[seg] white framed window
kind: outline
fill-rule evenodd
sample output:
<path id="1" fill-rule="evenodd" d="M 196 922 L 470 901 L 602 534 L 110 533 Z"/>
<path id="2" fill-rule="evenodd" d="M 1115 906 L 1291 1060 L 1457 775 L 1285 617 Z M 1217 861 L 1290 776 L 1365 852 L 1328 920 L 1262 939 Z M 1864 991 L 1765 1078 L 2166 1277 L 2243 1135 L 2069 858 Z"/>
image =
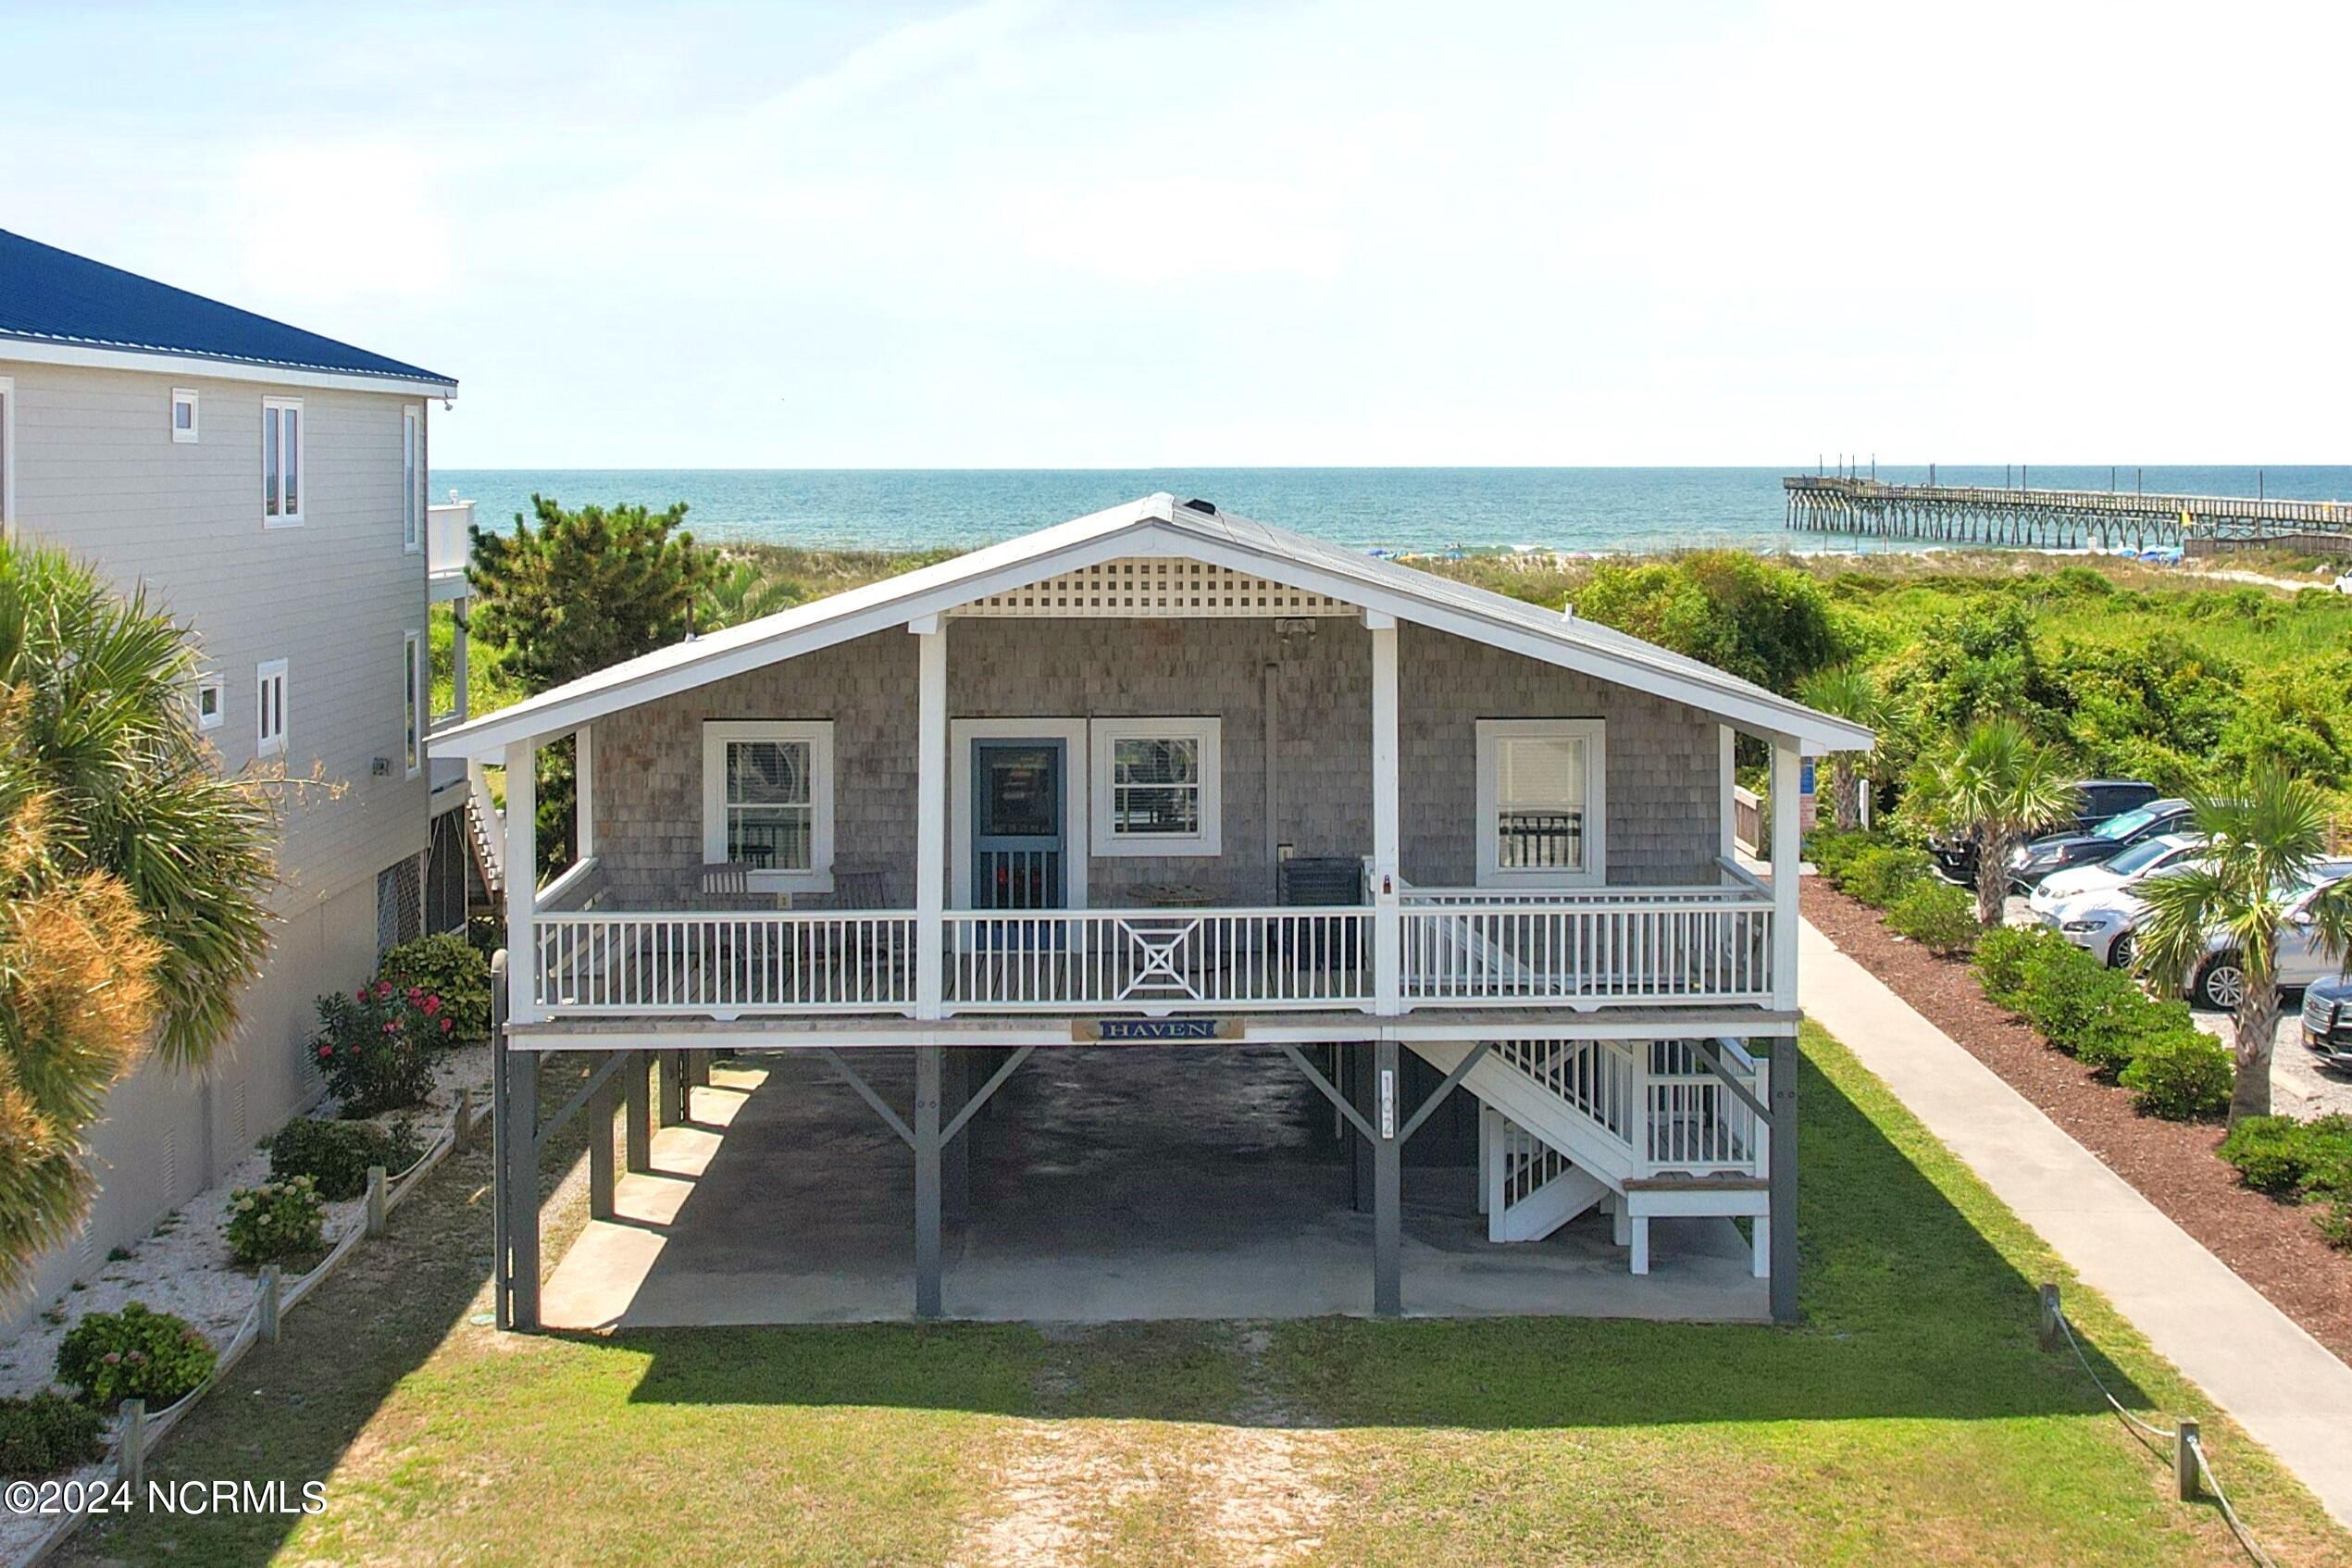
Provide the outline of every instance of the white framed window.
<path id="1" fill-rule="evenodd" d="M 416 553 L 423 547 L 425 513 L 425 475 L 423 466 L 422 407 L 407 406 L 403 411 L 403 548 L 407 553 Z"/>
<path id="2" fill-rule="evenodd" d="M 176 443 L 196 443 L 199 439 L 199 395 L 195 390 L 176 388 L 170 393 L 170 439 Z"/>
<path id="3" fill-rule="evenodd" d="M 1091 725 L 1091 814 L 1094 828 L 1092 852 L 1099 856 L 1141 856 L 1218 855 L 1221 852 L 1221 720 L 1208 716 L 1190 717 L 1098 719 Z"/>
<path id="4" fill-rule="evenodd" d="M 753 888 L 790 891 L 831 890 L 834 834 L 833 725 L 828 721 L 710 721 L 703 724 L 704 862 L 748 865 Z"/>
<path id="5" fill-rule="evenodd" d="M 421 770 L 424 708 L 427 697 L 429 678 L 425 662 L 425 639 L 420 631 L 412 630 L 404 633 L 403 667 L 404 695 L 404 754 L 406 778 L 415 779 Z"/>
<path id="6" fill-rule="evenodd" d="M 1478 880 L 1480 885 L 1574 886 L 1601 883 L 1605 877 L 1605 737 L 1603 721 L 1596 718 L 1477 720 L 1476 790 Z"/>
<path id="7" fill-rule="evenodd" d="M 193 697 L 193 709 L 196 727 L 201 732 L 221 728 L 225 718 L 225 680 L 218 674 L 199 674 L 195 683 Z"/>
<path id="8" fill-rule="evenodd" d="M 264 527 L 297 526 L 303 522 L 307 478 L 304 447 L 306 425 L 302 399 L 268 397 L 263 400 L 262 474 Z"/>
<path id="9" fill-rule="evenodd" d="M 288 662 L 283 658 L 262 662 L 256 668 L 256 755 L 264 757 L 283 754 L 286 750 L 289 715 Z"/>

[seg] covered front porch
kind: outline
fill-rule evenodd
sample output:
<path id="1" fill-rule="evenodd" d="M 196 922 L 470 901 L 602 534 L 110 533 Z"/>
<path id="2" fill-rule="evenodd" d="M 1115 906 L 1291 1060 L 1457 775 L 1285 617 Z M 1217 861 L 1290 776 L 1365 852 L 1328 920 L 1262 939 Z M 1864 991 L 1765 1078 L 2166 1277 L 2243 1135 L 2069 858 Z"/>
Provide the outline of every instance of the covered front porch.
<path id="1" fill-rule="evenodd" d="M 1365 1315 L 1374 1310 L 1375 1214 L 1361 1207 L 1348 1148 L 1316 1089 L 1271 1049 L 1229 1047 L 1041 1051 L 1012 1076 L 976 1121 L 968 1149 L 947 1161 L 940 1268 L 942 1316 L 981 1320 L 1099 1322 L 1135 1319 Z M 916 1287 L 915 1155 L 820 1059 L 800 1052 L 726 1059 L 649 1140 L 643 1173 L 618 1175 L 608 1217 L 591 1222 L 544 1286 L 541 1322 L 568 1329 L 903 1319 Z M 1751 1273 L 1749 1245 L 1726 1217 L 1701 1216 L 1656 1222 L 1647 1278 L 1628 1274 L 1607 1215 L 1588 1214 L 1537 1244 L 1495 1247 L 1467 1167 L 1414 1162 L 1401 1171 L 1400 1265 L 1409 1313 L 1442 1316 L 1558 1314 L 1749 1322 L 1768 1316 L 1767 1286 Z M 907 1104 L 916 1086 L 911 1052 L 861 1055 L 858 1070 L 887 1101 Z"/>

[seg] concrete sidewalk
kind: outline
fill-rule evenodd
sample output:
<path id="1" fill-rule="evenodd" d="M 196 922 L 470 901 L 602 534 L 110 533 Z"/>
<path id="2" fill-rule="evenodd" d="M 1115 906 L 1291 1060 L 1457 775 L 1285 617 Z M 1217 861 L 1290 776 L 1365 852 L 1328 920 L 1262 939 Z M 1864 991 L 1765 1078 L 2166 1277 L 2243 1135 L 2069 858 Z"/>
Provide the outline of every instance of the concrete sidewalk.
<path id="1" fill-rule="evenodd" d="M 2147 1336 L 2154 1348 L 2209 1394 L 2311 1489 L 2336 1521 L 2352 1525 L 2352 1371 L 2001 1079 L 1807 923 L 1799 937 L 1804 1012 L 1839 1039 L 2001 1199 Z"/>

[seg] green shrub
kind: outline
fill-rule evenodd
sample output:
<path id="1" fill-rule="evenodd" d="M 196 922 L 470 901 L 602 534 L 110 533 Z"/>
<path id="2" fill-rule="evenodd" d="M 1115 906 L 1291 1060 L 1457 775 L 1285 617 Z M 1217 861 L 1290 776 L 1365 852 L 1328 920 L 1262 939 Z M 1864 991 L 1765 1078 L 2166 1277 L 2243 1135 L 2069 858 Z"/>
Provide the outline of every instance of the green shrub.
<path id="1" fill-rule="evenodd" d="M 1941 956 L 1967 954 L 1983 930 L 1976 921 L 1973 897 L 1960 889 L 1925 877 L 1913 882 L 1890 907 L 1885 924 L 1898 935 L 1919 942 Z"/>
<path id="2" fill-rule="evenodd" d="M 2122 1085 L 2133 1091 L 2135 1108 L 2142 1114 L 2179 1122 L 2216 1116 L 2227 1109 L 2233 1087 L 2233 1060 L 2229 1052 L 2209 1037 L 2193 1029 L 2188 1033 L 2170 1036 L 2147 1043 L 2120 1076 Z"/>
<path id="3" fill-rule="evenodd" d="M 2340 1251 L 2352 1251 L 2352 1197 L 2337 1195 L 2328 1199 L 2314 1215 L 2314 1222 L 2330 1246 Z"/>
<path id="4" fill-rule="evenodd" d="M 2079 948 L 2061 942 L 2045 946 L 2029 956 L 2022 967 L 2018 1010 L 2054 1045 L 2072 1053 L 2087 1039 L 2121 1027 L 2148 1000 L 2126 973 L 2108 968 Z"/>
<path id="5" fill-rule="evenodd" d="M 1830 885 L 1842 887 L 1845 877 L 1856 857 L 1872 849 L 1887 847 L 1889 840 L 1881 833 L 1866 829 L 1842 830 L 1831 826 L 1820 826 L 1805 839 L 1805 856 Z"/>
<path id="6" fill-rule="evenodd" d="M 193 1326 L 174 1314 L 156 1313 L 135 1300 L 117 1313 L 90 1313 L 62 1338 L 56 1359 L 56 1378 L 101 1410 L 110 1410 L 126 1398 L 144 1399 L 151 1412 L 169 1405 L 202 1384 L 211 1375 L 218 1353 Z"/>
<path id="7" fill-rule="evenodd" d="M 2244 1185 L 2274 1195 L 2300 1190 L 2307 1170 L 2303 1124 L 2290 1116 L 2273 1115 L 2246 1118 L 2232 1128 L 2216 1151 L 2237 1170 Z"/>
<path id="8" fill-rule="evenodd" d="M 1902 846 L 1878 845 L 1860 852 L 1849 863 L 1840 888 L 1863 902 L 1884 909 L 1893 903 L 1914 883 L 1928 877 L 1932 862 L 1925 851 Z"/>
<path id="9" fill-rule="evenodd" d="M 404 1120 L 388 1128 L 369 1123 L 302 1119 L 286 1124 L 268 1143 L 272 1178 L 280 1181 L 299 1176 L 311 1179 L 319 1197 L 331 1201 L 357 1197 L 365 1190 L 367 1169 L 377 1164 L 396 1175 L 414 1164 L 424 1151 L 415 1130 Z"/>
<path id="10" fill-rule="evenodd" d="M 232 1190 L 225 1229 L 236 1263 L 252 1266 L 321 1249 L 325 1211 L 314 1181 L 305 1175 L 285 1179 L 268 1181 L 256 1188 Z"/>
<path id="11" fill-rule="evenodd" d="M 439 998 L 438 1011 L 444 1011 L 454 1025 L 448 1035 L 454 1043 L 487 1039 L 492 1019 L 489 961 L 465 937 L 453 933 L 419 937 L 391 949 L 380 967 L 380 978 L 391 982 L 401 994 L 422 993 L 410 999 L 421 1004 L 429 998 Z"/>
<path id="12" fill-rule="evenodd" d="M 380 978 L 348 996 L 337 994 L 317 999 L 322 1031 L 311 1045 L 313 1058 L 346 1118 L 362 1119 L 382 1111 L 421 1104 L 432 1087 L 432 1052 L 454 1035 L 454 1023 L 438 1005 L 429 1008 Z"/>
<path id="13" fill-rule="evenodd" d="M 54 1392 L 44 1391 L 27 1398 L 0 1398 L 0 1475 L 20 1479 L 37 1478 L 93 1461 L 103 1454 L 102 1418 L 95 1410 Z"/>
<path id="14" fill-rule="evenodd" d="M 1973 963 L 1988 997 L 2005 1006 L 2017 1010 L 2022 1000 L 2024 968 L 2029 959 L 2047 946 L 2071 947 L 2058 934 L 2040 927 L 2003 927 L 1985 931 L 1978 937 L 1973 952 Z"/>

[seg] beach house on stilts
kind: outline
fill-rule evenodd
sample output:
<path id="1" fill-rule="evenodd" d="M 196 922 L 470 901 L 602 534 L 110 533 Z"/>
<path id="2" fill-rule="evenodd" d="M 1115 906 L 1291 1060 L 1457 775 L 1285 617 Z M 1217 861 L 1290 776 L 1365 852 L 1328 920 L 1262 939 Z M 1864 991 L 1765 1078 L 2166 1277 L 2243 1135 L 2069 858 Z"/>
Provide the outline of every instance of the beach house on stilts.
<path id="1" fill-rule="evenodd" d="M 508 997 L 499 1083 L 499 1307 L 514 1325 L 926 1316 L 1254 1315 L 1289 1311 L 1609 1313 L 1788 1318 L 1796 1301 L 1797 814 L 1775 814 L 1767 882 L 1735 857 L 1731 775 L 1738 736 L 1769 754 L 1773 799 L 1796 798 L 1801 757 L 1870 746 L 1868 731 L 1618 631 L 1162 493 L 661 650 L 434 736 L 433 752 L 505 767 Z M 541 1165 L 560 1125 L 585 1114 L 596 1226 L 544 1282 L 538 1218 Z M 569 736 L 577 740 L 577 858 L 548 886 L 533 887 L 534 753 Z M 541 1062 L 570 1063 L 561 1095 L 542 1090 Z M 684 1164 L 661 1154 L 672 1132 L 700 1139 Z"/>

